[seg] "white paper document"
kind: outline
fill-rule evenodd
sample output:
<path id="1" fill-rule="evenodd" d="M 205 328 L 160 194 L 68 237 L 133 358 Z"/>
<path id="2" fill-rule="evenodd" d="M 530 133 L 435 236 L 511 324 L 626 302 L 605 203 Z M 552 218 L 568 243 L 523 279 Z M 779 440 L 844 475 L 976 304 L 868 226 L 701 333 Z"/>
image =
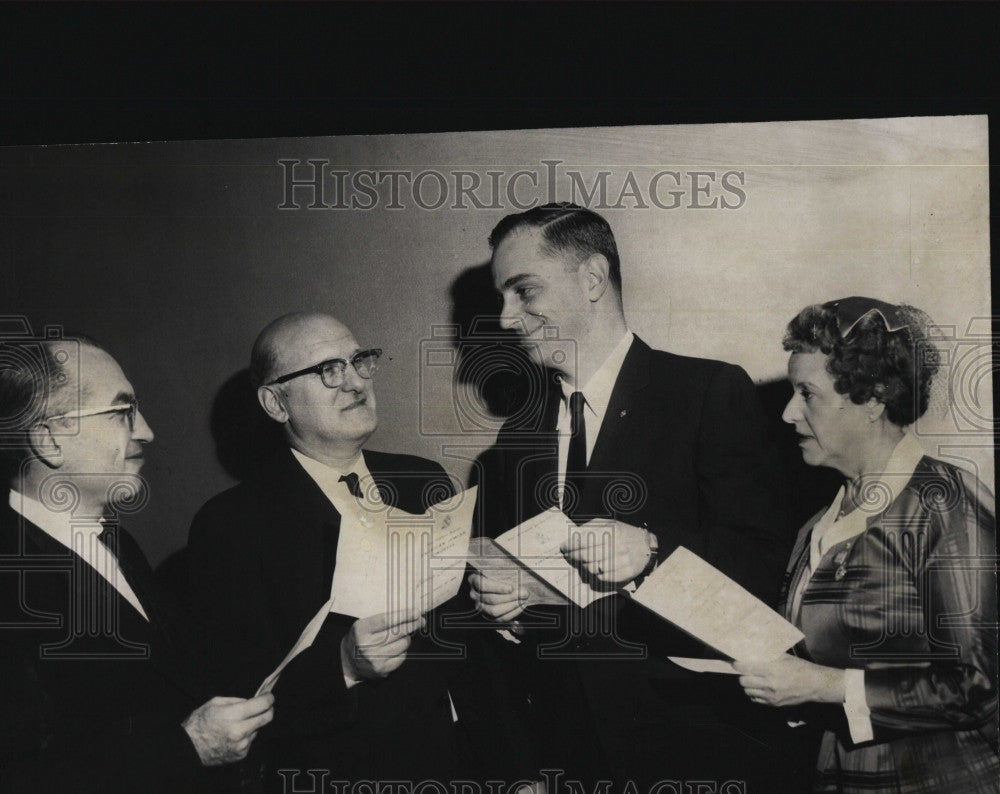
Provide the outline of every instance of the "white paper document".
<path id="1" fill-rule="evenodd" d="M 679 666 L 694 672 L 704 673 L 737 674 L 732 662 L 723 660 L 702 658 L 669 656 L 668 659 Z"/>
<path id="2" fill-rule="evenodd" d="M 526 521 L 495 539 L 498 545 L 513 556 L 534 574 L 581 607 L 585 607 L 599 599 L 614 594 L 614 589 L 596 590 L 583 580 L 578 569 L 567 562 L 559 548 L 569 541 L 572 532 L 579 529 L 574 522 L 558 509 L 551 509 Z"/>
<path id="3" fill-rule="evenodd" d="M 331 612 L 332 600 L 330 598 L 320 609 L 307 625 L 290 651 L 278 666 L 262 683 L 255 694 L 257 696 L 270 692 L 273 688 L 281 673 L 289 663 L 303 651 L 312 645 L 326 617 Z"/>
<path id="4" fill-rule="evenodd" d="M 730 659 L 770 659 L 781 655 L 803 638 L 802 633 L 793 625 L 734 581 L 686 548 L 678 547 L 646 580 L 633 595 L 633 599 Z"/>
<path id="5" fill-rule="evenodd" d="M 465 570 L 477 491 L 475 487 L 433 505 L 426 513 L 417 515 L 393 507 L 363 518 L 372 518 L 355 531 L 352 544 L 346 543 L 343 521 L 348 517 L 342 515 L 342 538 L 338 544 L 337 561 L 332 584 L 333 612 L 360 618 L 388 612 L 418 611 L 424 614 L 458 594 Z M 357 537 L 365 538 L 359 545 Z"/>
<path id="6" fill-rule="evenodd" d="M 418 611 L 425 614 L 458 594 L 465 572 L 477 491 L 475 487 L 433 505 L 425 514 L 417 515 L 390 508 L 362 526 L 367 535 L 351 546 L 352 552 L 358 547 L 367 555 L 360 565 L 356 558 L 343 568 L 350 574 L 338 577 L 336 569 L 330 598 L 309 622 L 293 647 L 275 670 L 261 685 L 256 694 L 270 692 L 284 668 L 298 655 L 312 645 L 330 611 L 359 618 L 387 612 Z M 342 533 L 345 520 L 357 520 L 357 516 L 342 516 Z M 338 544 L 338 568 L 341 562 L 341 544 Z"/>

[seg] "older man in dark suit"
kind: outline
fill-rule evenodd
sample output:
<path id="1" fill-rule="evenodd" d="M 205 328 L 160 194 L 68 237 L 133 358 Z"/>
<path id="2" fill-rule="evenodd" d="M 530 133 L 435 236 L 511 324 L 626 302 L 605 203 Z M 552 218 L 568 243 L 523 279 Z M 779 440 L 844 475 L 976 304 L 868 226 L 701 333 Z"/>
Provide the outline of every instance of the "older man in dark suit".
<path id="1" fill-rule="evenodd" d="M 541 616 L 544 608 L 523 610 L 527 594 L 474 573 L 473 596 L 491 619 L 516 622 L 507 653 L 525 675 L 525 735 L 532 737 L 538 768 L 560 769 L 570 778 L 651 784 L 660 781 L 755 779 L 771 774 L 752 759 L 775 759 L 778 750 L 746 734 L 763 730 L 738 698 L 734 681 L 688 673 L 667 660 L 666 655 L 699 655 L 686 638 L 629 600 L 627 593 L 680 545 L 688 547 L 762 598 L 775 599 L 790 536 L 780 472 L 750 380 L 738 366 L 653 350 L 628 329 L 623 309 L 621 271 L 615 239 L 606 221 L 592 211 L 568 204 L 553 204 L 503 218 L 490 236 L 494 282 L 503 299 L 502 326 L 515 331 L 533 359 L 547 371 L 534 402 L 502 427 L 480 479 L 480 511 L 487 532 L 495 535 L 556 504 L 582 528 L 568 533 L 562 553 L 587 578 L 619 594 L 593 603 L 587 610 L 571 607 Z M 609 537 L 604 529 L 585 526 L 593 517 L 615 521 Z"/>
<path id="2" fill-rule="evenodd" d="M 204 769 L 244 759 L 257 731 L 272 719 L 272 695 L 253 698 L 216 697 L 204 703 L 206 667 L 173 603 L 158 589 L 138 544 L 116 523 L 116 508 L 135 509 L 144 447 L 154 435 L 137 407 L 133 388 L 112 356 L 91 340 L 80 338 L 9 344 L 0 369 L 0 415 L 2 419 L 4 472 L 10 489 L 0 517 L 0 792 L 111 792 L 211 790 L 228 780 Z"/>
<path id="3" fill-rule="evenodd" d="M 468 715 L 448 677 L 453 667 L 461 667 L 461 654 L 436 642 L 432 616 L 390 614 L 386 583 L 361 571 L 387 571 L 390 562 L 387 533 L 379 518 L 390 505 L 418 515 L 453 490 L 442 467 L 426 459 L 362 449 L 378 423 L 372 377 L 381 350 L 360 348 L 350 330 L 334 318 L 320 313 L 297 313 L 278 318 L 261 332 L 252 350 L 251 373 L 263 411 L 283 428 L 287 446 L 252 479 L 211 499 L 194 518 L 189 541 L 192 595 L 203 607 L 211 631 L 240 691 L 252 691 L 280 661 L 318 609 L 333 596 L 332 610 L 314 643 L 283 672 L 275 690 L 281 704 L 272 727 L 270 754 L 275 786 L 315 787 L 336 780 L 451 780 L 464 773 L 459 733 Z M 345 604 L 358 598 L 358 590 L 367 590 L 370 603 L 386 605 L 376 614 L 361 618 Z"/>

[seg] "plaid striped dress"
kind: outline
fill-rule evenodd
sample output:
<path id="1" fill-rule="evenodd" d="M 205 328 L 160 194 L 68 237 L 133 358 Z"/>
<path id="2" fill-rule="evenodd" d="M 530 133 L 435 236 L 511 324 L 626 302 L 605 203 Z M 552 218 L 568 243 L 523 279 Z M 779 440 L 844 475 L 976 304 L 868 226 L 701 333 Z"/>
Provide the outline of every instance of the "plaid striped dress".
<path id="1" fill-rule="evenodd" d="M 805 638 L 795 649 L 796 654 L 824 666 L 865 669 L 865 692 L 875 741 L 853 744 L 843 707 L 811 705 L 801 716 L 825 725 L 814 791 L 850 794 L 971 794 L 1000 792 L 1000 761 L 997 749 L 997 598 L 995 517 L 993 495 L 971 475 L 949 464 L 924 456 L 897 488 L 898 493 L 886 492 L 882 504 L 868 513 L 862 533 L 826 548 L 814 571 L 810 570 L 810 535 L 825 510 L 809 521 L 799 534 L 784 583 L 782 612 L 803 631 Z"/>

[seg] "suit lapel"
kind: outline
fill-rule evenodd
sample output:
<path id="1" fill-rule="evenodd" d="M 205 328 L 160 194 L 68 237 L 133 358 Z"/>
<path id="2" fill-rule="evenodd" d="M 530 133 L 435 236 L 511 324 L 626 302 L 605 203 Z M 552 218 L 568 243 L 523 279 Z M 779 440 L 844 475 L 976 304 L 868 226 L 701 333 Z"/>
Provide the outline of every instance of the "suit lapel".
<path id="1" fill-rule="evenodd" d="M 276 625 L 286 628 L 282 644 L 290 644 L 323 603 L 329 598 L 333 562 L 326 566 L 324 548 L 335 549 L 339 538 L 340 515 L 319 487 L 296 460 L 289 449 L 285 448 L 275 457 L 262 483 L 271 515 L 265 523 L 264 557 L 274 562 L 266 568 L 272 578 L 268 585 L 279 613 Z"/>
<path id="2" fill-rule="evenodd" d="M 634 450 L 641 448 L 638 436 L 644 435 L 644 424 L 634 414 L 644 406 L 642 392 L 649 383 L 649 368 L 650 348 L 636 336 L 629 349 L 615 383 L 603 421 L 597 437 L 588 468 L 596 472 L 609 472 L 622 469 L 625 465 L 630 464 L 623 470 L 633 470 L 634 464 L 630 459 Z"/>
<path id="3" fill-rule="evenodd" d="M 640 456 L 650 452 L 646 439 L 651 427 L 645 416 L 647 399 L 643 393 L 650 380 L 649 369 L 650 348 L 636 337 L 629 349 L 615 383 L 590 459 L 581 510 L 583 516 L 611 516 L 614 512 L 614 505 L 621 494 L 644 493 L 646 489 L 622 481 L 623 477 L 630 479 L 640 475 L 646 466 Z"/>
<path id="4" fill-rule="evenodd" d="M 366 450 L 362 451 L 365 464 L 378 488 L 380 497 L 386 506 L 395 507 L 400 506 L 404 509 L 411 508 L 413 499 L 411 493 L 413 482 L 406 477 L 407 473 L 393 470 L 387 456 L 382 453 Z"/>
<path id="5" fill-rule="evenodd" d="M 27 607 L 42 611 L 33 626 L 50 628 L 44 641 L 48 648 L 45 653 L 51 658 L 131 658 L 148 665 L 183 691 L 195 697 L 202 695 L 197 669 L 188 658 L 189 647 L 168 621 L 179 617 L 164 607 L 150 574 L 136 592 L 151 620 L 167 621 L 155 626 L 143 618 L 130 602 L 78 555 L 6 506 L 2 522 L 4 536 L 3 550 L 9 564 L 14 556 L 23 557 L 25 572 L 21 585 Z M 93 620 L 100 611 L 111 621 L 107 626 L 75 624 L 80 618 Z M 142 553 L 130 538 L 122 544 L 121 554 L 131 557 Z M 124 565 L 138 570 L 140 577 L 148 565 L 142 560 L 129 559 Z M 103 610 L 93 603 L 95 598 L 109 600 L 109 608 Z"/>

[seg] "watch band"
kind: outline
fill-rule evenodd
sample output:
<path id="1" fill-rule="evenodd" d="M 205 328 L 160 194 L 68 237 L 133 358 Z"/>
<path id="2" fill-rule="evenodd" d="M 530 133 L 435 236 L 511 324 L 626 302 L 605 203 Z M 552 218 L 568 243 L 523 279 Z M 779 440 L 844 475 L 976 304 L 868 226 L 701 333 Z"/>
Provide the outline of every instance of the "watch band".
<path id="1" fill-rule="evenodd" d="M 658 537 L 652 532 L 647 529 L 647 536 L 646 538 L 649 551 L 649 556 L 646 567 L 643 570 L 641 576 L 645 577 L 652 573 L 656 566 L 658 561 L 658 554 L 659 548 Z"/>

